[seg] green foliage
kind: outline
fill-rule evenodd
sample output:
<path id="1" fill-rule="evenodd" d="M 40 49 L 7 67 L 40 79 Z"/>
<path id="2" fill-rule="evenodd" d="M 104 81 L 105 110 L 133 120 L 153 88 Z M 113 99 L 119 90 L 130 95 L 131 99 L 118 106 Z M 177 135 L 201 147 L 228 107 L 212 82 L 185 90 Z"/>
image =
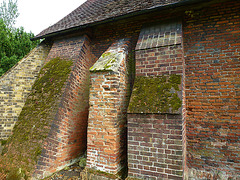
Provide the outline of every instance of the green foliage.
<path id="1" fill-rule="evenodd" d="M 0 70 L 0 76 L 10 69 L 12 67 L 35 47 L 36 47 L 39 42 L 40 41 L 32 41 L 29 39 L 34 37 L 34 33 L 26 33 L 22 27 L 20 28 L 15 29 L 11 28 L 11 29 L 6 26 L 5 22 L 1 19 L 0 20 Z"/>
<path id="2" fill-rule="evenodd" d="M 132 94 L 128 110 L 133 113 L 174 113 L 178 112 L 180 107 L 181 107 L 182 103 L 181 99 L 178 96 L 178 92 L 180 91 L 179 86 L 181 83 L 181 76 L 179 75 L 170 75 L 169 77 L 165 76 L 155 77 L 136 77 Z"/>
<path id="3" fill-rule="evenodd" d="M 3 1 L 0 6 L 0 19 L 2 19 L 5 23 L 8 28 L 12 28 L 12 27 L 15 23 L 16 19 L 19 15 L 18 11 L 17 0 L 13 1 L 14 0 L 8 0 L 8 2 L 5 1 L 7 0 L 3 0 Z"/>
<path id="4" fill-rule="evenodd" d="M 79 162 L 79 166 L 83 168 L 86 166 L 86 157 L 82 157 L 84 158 L 81 158 Z"/>
<path id="5" fill-rule="evenodd" d="M 4 73 L 9 69 L 15 65 L 18 61 L 18 59 L 16 55 L 14 55 L 10 57 L 4 56 L 3 56 L 1 60 L 1 63 L 0 74 L 1 72 Z"/>

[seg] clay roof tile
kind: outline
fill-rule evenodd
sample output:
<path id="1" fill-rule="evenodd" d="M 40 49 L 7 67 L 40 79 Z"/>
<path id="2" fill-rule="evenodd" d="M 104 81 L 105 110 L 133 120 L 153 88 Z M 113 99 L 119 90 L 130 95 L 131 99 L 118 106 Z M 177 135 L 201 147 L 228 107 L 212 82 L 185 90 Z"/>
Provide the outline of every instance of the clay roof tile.
<path id="1" fill-rule="evenodd" d="M 182 0 L 88 0 L 69 14 L 55 24 L 47 28 L 40 33 L 35 37 L 36 39 L 58 32 L 85 25 L 97 22 L 103 21 L 109 18 L 112 18 L 143 10 L 161 6 L 165 6 L 169 4 L 180 2 Z"/>

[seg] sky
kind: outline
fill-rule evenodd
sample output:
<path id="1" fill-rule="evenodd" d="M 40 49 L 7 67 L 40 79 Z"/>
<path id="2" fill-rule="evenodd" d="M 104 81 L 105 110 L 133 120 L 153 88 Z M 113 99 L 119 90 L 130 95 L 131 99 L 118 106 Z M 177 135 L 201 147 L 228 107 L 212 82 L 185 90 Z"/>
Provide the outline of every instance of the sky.
<path id="1" fill-rule="evenodd" d="M 79 6 L 87 0 L 18 0 L 18 12 L 20 13 L 15 25 L 15 27 L 20 27 L 22 26 L 26 32 L 32 32 L 36 35 L 42 31 L 43 30 L 54 24 L 74 10 Z M 0 0 L 0 5 L 3 1 L 4 0 Z"/>

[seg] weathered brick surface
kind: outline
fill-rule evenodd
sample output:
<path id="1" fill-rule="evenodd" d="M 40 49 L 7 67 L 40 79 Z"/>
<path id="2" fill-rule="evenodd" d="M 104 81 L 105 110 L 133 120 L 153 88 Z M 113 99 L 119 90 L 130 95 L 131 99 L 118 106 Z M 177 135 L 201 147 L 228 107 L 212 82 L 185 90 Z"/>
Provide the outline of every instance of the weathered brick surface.
<path id="1" fill-rule="evenodd" d="M 161 113 L 153 114 L 148 114 L 142 113 L 138 114 L 128 114 L 128 159 L 129 177 L 133 177 L 145 179 L 183 179 L 183 165 L 182 122 L 182 115 L 160 114 Z M 143 39 L 141 34 L 145 34 L 145 36 L 149 37 L 149 35 L 141 32 L 136 48 L 141 50 L 136 51 L 136 76 L 155 76 L 157 79 L 157 76 L 176 74 L 183 75 L 183 52 L 181 38 L 181 29 L 178 29 L 179 26 L 169 26 L 174 28 L 167 28 L 165 24 L 155 25 L 156 27 L 160 26 L 163 31 L 158 34 L 162 34 L 161 38 L 154 38 L 154 34 L 152 37 L 151 43 Z M 173 36 L 178 39 L 170 43 L 168 35 L 174 32 L 179 35 Z M 151 26 L 150 30 L 142 29 L 151 35 L 151 29 L 157 29 Z M 143 46 L 151 49 L 141 49 Z M 152 45 L 143 45 L 146 42 Z M 160 45 L 156 47 L 158 43 Z"/>
<path id="2" fill-rule="evenodd" d="M 81 52 L 82 48 L 83 45 L 84 47 L 84 42 L 85 40 L 89 41 L 87 36 L 77 36 L 73 37 L 68 37 L 64 39 L 59 39 L 55 40 L 50 52 L 47 58 L 47 60 L 46 62 L 54 58 L 59 57 L 63 59 L 71 60 L 75 61 L 79 59 L 83 56 Z M 85 45 L 86 47 L 86 44 Z"/>
<path id="3" fill-rule="evenodd" d="M 120 39 L 128 38 L 132 39 L 130 43 L 133 48 L 136 46 L 136 42 L 141 28 L 141 24 L 139 23 L 139 19 L 133 21 L 125 20 L 112 23 L 111 23 L 107 26 L 102 25 L 100 26 L 95 27 L 92 31 L 94 37 L 91 42 L 91 46 L 93 49 L 93 53 L 96 57 L 100 57 L 112 44 Z"/>
<path id="4" fill-rule="evenodd" d="M 173 74 L 182 74 L 183 66 L 183 61 L 182 38 L 182 27 L 181 22 L 171 20 L 170 22 L 160 23 L 145 27 L 141 30 L 136 47 L 136 76 L 157 76 Z"/>
<path id="5" fill-rule="evenodd" d="M 187 142 L 187 163 L 189 170 L 189 175 L 191 178 L 204 179 L 223 179 L 234 178 L 238 179 L 240 175 L 240 147 L 240 111 L 239 104 L 240 98 L 239 94 L 240 86 L 240 40 L 239 36 L 240 32 L 240 19 L 239 15 L 240 1 L 226 1 L 228 2 L 215 4 L 200 10 L 195 10 L 189 9 L 185 17 L 185 25 L 183 29 L 184 37 L 184 47 L 186 63 L 186 102 L 187 114 L 186 118 Z"/>
<path id="6" fill-rule="evenodd" d="M 129 176 L 134 177 L 145 179 L 182 179 L 183 170 L 182 167 L 182 125 L 181 127 L 182 119 L 182 115 L 146 114 L 128 114 L 128 158 Z"/>
<path id="7" fill-rule="evenodd" d="M 54 120 L 53 120 L 50 132 L 45 142 L 43 150 L 34 174 L 35 177 L 40 178 L 45 177 L 66 166 L 75 162 L 86 150 L 87 130 L 89 90 L 89 69 L 93 63 L 94 59 L 90 51 L 89 40 L 86 36 L 77 37 L 66 40 L 59 40 L 54 43 L 47 60 L 58 57 L 70 60 L 74 62 L 70 76 L 66 83 L 66 86 Z"/>
<path id="8" fill-rule="evenodd" d="M 122 38 L 131 38 L 131 44 L 135 46 L 142 26 L 147 29 L 141 34 L 136 49 L 136 76 L 154 76 L 176 74 L 182 75 L 182 115 L 174 119 L 172 115 L 154 114 L 129 114 L 131 130 L 129 137 L 129 163 L 129 171 L 132 176 L 147 178 L 169 179 L 180 178 L 183 171 L 180 167 L 180 159 L 170 159 L 182 156 L 185 179 L 218 179 L 239 178 L 239 139 L 240 135 L 239 118 L 239 84 L 240 80 L 239 47 L 240 20 L 239 15 L 239 1 L 216 1 L 216 4 L 205 6 L 184 7 L 182 12 L 172 11 L 154 12 L 101 25 L 85 28 L 91 39 L 90 45 L 95 56 L 100 57 L 113 42 Z M 86 135 L 87 103 L 80 105 L 76 102 L 78 98 L 85 103 L 85 99 L 79 94 L 83 95 L 88 92 L 82 89 L 85 80 L 81 77 L 87 77 L 87 71 L 90 66 L 81 61 L 91 55 L 87 42 L 83 44 L 83 38 L 66 37 L 55 41 L 48 59 L 59 56 L 63 58 L 73 60 L 76 64 L 66 86 L 66 90 L 50 134 L 39 162 L 37 173 L 47 175 L 68 164 L 72 163 L 71 159 L 76 159 L 86 148 Z M 121 73 L 105 72 L 94 72 L 92 76 L 92 93 L 97 95 L 90 97 L 91 101 L 88 140 L 89 146 L 88 167 L 98 166 L 98 169 L 113 173 L 120 169 L 119 163 L 120 159 L 124 145 L 120 143 L 121 132 L 125 132 L 124 122 L 114 124 L 120 115 L 115 115 L 120 112 L 120 93 L 124 91 L 125 85 L 119 83 L 121 79 Z M 180 32 L 162 35 L 159 27 L 148 30 L 149 23 L 164 20 L 169 18 L 182 16 L 184 10 L 183 25 L 184 44 L 180 43 Z M 179 145 L 173 147 L 177 149 L 167 149 L 174 146 L 166 143 L 169 139 L 154 138 L 160 143 L 151 142 L 152 135 L 157 134 L 165 137 L 176 131 L 179 133 L 180 126 L 183 134 L 174 138 L 181 136 L 183 145 L 182 155 L 176 153 L 180 153 Z M 154 145 L 163 145 L 163 140 L 166 146 L 154 149 Z M 169 118 L 177 124 L 172 125 L 167 122 Z M 76 129 L 72 127 L 82 126 L 82 130 Z M 163 125 L 166 129 L 154 128 Z M 164 30 L 174 30 L 173 26 Z M 106 160 L 112 166 L 107 166 Z M 183 52 L 184 51 L 185 61 L 183 61 Z M 175 143 L 175 138 L 170 141 Z M 150 139 L 146 143 L 144 139 Z M 97 165 L 99 161 L 102 167 Z M 80 108 L 75 111 L 76 106 Z M 137 139 L 132 141 L 131 137 Z M 172 130 L 173 126 L 178 127 Z M 169 134 L 164 134 L 166 130 Z M 133 154 L 142 152 L 143 154 Z"/>
<path id="9" fill-rule="evenodd" d="M 129 80 L 127 66 L 127 55 L 129 50 L 129 46 L 118 41 L 109 48 L 101 57 L 91 69 L 91 73 L 90 104 L 88 126 L 87 162 L 87 167 L 114 174 L 118 173 L 126 164 L 126 114 L 129 97 L 129 85 L 128 87 Z M 98 62 L 106 56 L 110 56 L 111 56 L 108 60 L 103 66 L 106 70 L 99 69 L 101 62 Z M 114 59 L 114 64 L 110 65 L 109 61 Z M 123 56 L 117 57 L 118 55 L 123 53 Z M 113 53 L 114 57 L 110 55 Z"/>
<path id="10" fill-rule="evenodd" d="M 180 17 L 182 13 L 180 12 L 171 12 L 167 11 L 167 13 L 163 11 L 164 12 L 155 12 L 151 14 L 147 14 L 131 18 L 131 19 L 127 18 L 123 20 L 116 21 L 110 22 L 106 25 L 101 25 L 94 27 L 91 31 L 91 33 L 94 38 L 91 39 L 91 45 L 93 49 L 93 53 L 96 57 L 100 57 L 103 52 L 107 50 L 110 45 L 119 39 L 126 38 L 131 38 L 131 46 L 134 48 L 136 45 L 136 50 L 145 49 L 151 47 L 157 47 L 167 45 L 179 44 L 180 37 L 181 33 L 181 28 L 179 26 L 180 21 L 178 20 L 175 21 L 176 17 Z M 145 40 L 146 33 L 150 33 L 145 28 L 149 28 L 149 26 L 154 28 L 149 31 L 155 36 L 148 36 L 147 40 L 150 40 L 150 45 L 143 46 L 137 45 L 137 41 Z M 167 30 L 169 34 L 171 29 L 175 29 L 173 33 L 176 35 L 172 39 L 167 33 L 166 36 L 168 38 L 163 38 L 160 36 L 165 35 L 159 32 Z M 165 30 L 161 29 L 162 27 L 159 28 L 159 24 L 161 25 L 163 24 L 158 22 L 162 20 L 164 21 L 162 22 L 168 26 Z M 156 41 L 156 36 L 160 38 L 160 40 L 164 40 L 162 44 L 159 40 L 159 44 L 151 43 Z M 141 29 L 143 26 L 145 31 L 140 34 Z M 174 43 L 169 41 L 174 38 Z M 174 22 L 175 26 L 170 23 L 168 22 Z M 157 29 L 154 25 L 158 25 Z M 142 38 L 139 38 L 139 34 L 140 36 Z M 170 19 L 174 19 L 174 21 Z M 176 29 L 180 28 L 179 30 Z"/>
<path id="11" fill-rule="evenodd" d="M 90 46 L 91 46 L 93 54 L 98 57 L 115 41 L 124 38 L 132 38 L 130 43 L 133 48 L 136 43 L 140 29 L 143 23 L 149 22 L 149 16 L 141 16 L 141 18 L 128 19 L 120 21 L 109 23 L 108 26 L 103 25 L 97 26 L 91 29 L 86 29 L 87 33 L 91 38 Z M 59 37 L 55 39 L 50 39 L 55 43 L 52 47 L 51 51 L 46 62 L 55 57 L 60 57 L 68 60 L 71 59 L 75 62 L 75 59 L 81 58 L 81 38 L 76 38 L 83 35 L 83 31 L 76 31 L 73 35 L 64 37 Z M 46 158 L 41 157 L 39 161 L 39 166 L 35 167 L 37 168 L 36 174 L 42 176 L 45 171 L 45 175 L 49 174 L 59 169 L 62 167 L 60 161 L 56 161 L 56 151 L 61 151 L 56 149 L 61 146 L 63 148 L 59 138 L 56 142 L 56 136 L 58 139 L 58 134 L 59 134 L 58 125 L 52 124 L 52 130 L 56 135 L 50 141 L 48 137 L 48 143 L 49 144 L 45 143 L 45 147 L 49 146 L 48 150 L 42 150 L 43 156 Z M 53 165 L 57 166 L 51 169 L 51 172 L 49 167 Z M 61 121 L 54 121 L 60 125 Z M 82 79 L 79 75 L 79 83 Z M 76 85 L 81 86 L 80 83 Z M 154 19 L 150 20 L 154 22 Z M 67 161 L 71 163 L 71 160 Z M 81 70 L 78 72 L 81 73 Z"/>
<path id="12" fill-rule="evenodd" d="M 183 66 L 182 83 L 182 136 L 183 152 L 183 172 L 184 178 L 186 177 L 188 173 L 187 170 L 188 172 L 187 165 L 187 152 L 186 148 L 187 144 L 186 129 L 186 101 L 185 84 L 186 83 L 185 68 L 186 68 L 185 61 L 184 57 L 183 58 Z M 182 56 L 183 56 L 185 55 L 183 53 Z"/>
<path id="13" fill-rule="evenodd" d="M 151 24 L 152 25 L 145 25 L 141 30 L 138 40 L 135 50 L 147 49 L 165 46 L 168 46 L 182 43 L 182 24 L 180 20 L 172 19 L 174 20 L 168 20 L 164 22 Z"/>
<path id="14" fill-rule="evenodd" d="M 32 86 L 48 54 L 50 47 L 43 43 L 37 47 L 30 52 L 29 54 L 16 64 L 16 65 L 0 78 L 0 139 L 7 139 L 11 134 L 13 128 L 22 109 L 24 105 L 26 98 L 30 94 Z"/>
<path id="15" fill-rule="evenodd" d="M 182 74 L 183 68 L 183 55 L 182 44 L 178 45 L 160 47 L 152 49 L 148 49 L 144 50 L 136 51 L 136 76 L 158 76 L 174 74 Z"/>

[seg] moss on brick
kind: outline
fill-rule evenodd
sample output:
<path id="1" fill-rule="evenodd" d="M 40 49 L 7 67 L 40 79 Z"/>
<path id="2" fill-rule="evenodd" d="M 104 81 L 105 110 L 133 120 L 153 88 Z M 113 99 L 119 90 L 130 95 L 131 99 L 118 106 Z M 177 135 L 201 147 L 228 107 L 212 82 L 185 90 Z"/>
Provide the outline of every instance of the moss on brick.
<path id="1" fill-rule="evenodd" d="M 180 92 L 179 86 L 181 83 L 181 76 L 179 75 L 171 75 L 169 76 L 150 77 L 146 77 L 140 76 L 136 77 L 132 94 L 128 110 L 129 113 L 177 113 L 181 107 L 182 103 L 181 99 L 179 97 L 178 92 Z"/>
<path id="2" fill-rule="evenodd" d="M 7 140 L 0 140 L 0 143 L 3 147 L 7 142 Z"/>
<path id="3" fill-rule="evenodd" d="M 5 173 L 11 174 L 15 174 L 12 169 L 16 169 L 14 171 L 21 169 L 21 171 L 26 173 L 29 176 L 37 162 L 39 156 L 43 147 L 43 143 L 48 135 L 50 129 L 51 123 L 55 115 L 63 92 L 63 88 L 66 81 L 71 71 L 72 61 L 63 60 L 59 58 L 55 58 L 46 64 L 41 70 L 37 79 L 32 88 L 32 92 L 28 97 L 16 124 L 13 130 L 13 134 L 7 141 L 7 143 L 3 151 L 4 155 L 0 156 L 1 166 Z"/>

